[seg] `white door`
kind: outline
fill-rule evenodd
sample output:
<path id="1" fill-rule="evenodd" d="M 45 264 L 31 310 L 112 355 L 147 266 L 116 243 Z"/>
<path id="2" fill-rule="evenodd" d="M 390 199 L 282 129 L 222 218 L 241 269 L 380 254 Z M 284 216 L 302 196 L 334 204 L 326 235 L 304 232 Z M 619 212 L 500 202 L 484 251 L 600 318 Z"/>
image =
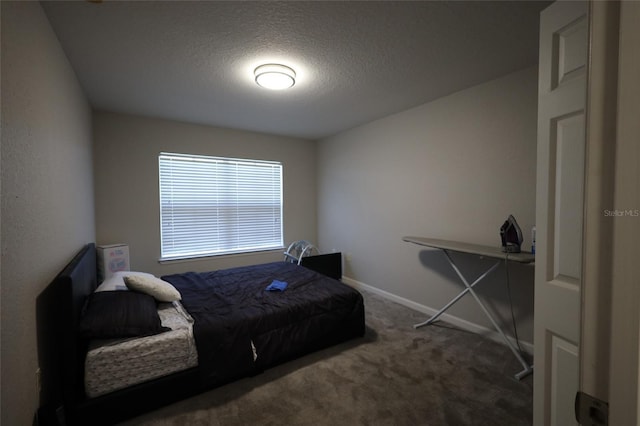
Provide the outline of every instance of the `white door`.
<path id="1" fill-rule="evenodd" d="M 584 187 L 586 94 L 588 30 L 588 4 L 582 2 L 555 2 L 541 13 L 540 28 L 536 217 L 537 237 L 537 249 L 535 271 L 534 368 L 534 426 L 549 425 L 565 426 L 576 425 L 574 410 L 574 398 L 579 388 L 580 362 L 580 321 L 581 312 Z"/>

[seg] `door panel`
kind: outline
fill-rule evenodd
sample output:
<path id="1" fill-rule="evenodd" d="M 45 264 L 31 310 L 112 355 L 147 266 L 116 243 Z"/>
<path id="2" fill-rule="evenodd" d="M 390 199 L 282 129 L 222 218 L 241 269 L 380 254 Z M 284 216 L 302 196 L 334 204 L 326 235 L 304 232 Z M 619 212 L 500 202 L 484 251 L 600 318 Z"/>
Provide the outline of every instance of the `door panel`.
<path id="1" fill-rule="evenodd" d="M 557 426 L 571 425 L 576 423 L 573 411 L 564 409 L 564 407 L 573 407 L 575 394 L 574 385 L 578 380 L 579 372 L 579 359 L 577 346 L 557 336 L 552 336 L 549 343 L 551 355 L 551 411 L 552 415 L 550 425 Z"/>
<path id="2" fill-rule="evenodd" d="M 552 77 L 554 78 L 552 87 L 554 88 L 576 76 L 583 74 L 586 69 L 586 61 L 587 57 L 586 50 L 587 45 L 583 41 L 587 39 L 587 21 L 585 15 L 568 24 L 563 28 L 554 32 L 553 36 Z"/>
<path id="3" fill-rule="evenodd" d="M 581 252 L 574 249 L 582 246 L 584 165 L 585 127 L 584 115 L 583 111 L 554 120 L 554 130 L 550 142 L 550 168 L 555 168 L 554 177 L 555 177 L 554 194 L 549 194 L 554 200 L 554 205 L 550 209 L 555 210 L 554 227 L 554 262 L 552 270 L 554 279 L 573 285 L 578 285 L 581 275 Z"/>

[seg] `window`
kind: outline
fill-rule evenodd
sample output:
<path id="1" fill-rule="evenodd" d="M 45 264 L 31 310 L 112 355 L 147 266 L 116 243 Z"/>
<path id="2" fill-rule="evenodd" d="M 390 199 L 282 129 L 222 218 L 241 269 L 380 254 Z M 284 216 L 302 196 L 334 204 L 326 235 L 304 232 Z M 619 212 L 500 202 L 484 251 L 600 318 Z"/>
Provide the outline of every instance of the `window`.
<path id="1" fill-rule="evenodd" d="M 160 153 L 159 158 L 161 240 L 161 260 L 179 259 L 283 248 L 282 226 L 282 164 L 277 162 L 260 161 L 165 153 Z"/>

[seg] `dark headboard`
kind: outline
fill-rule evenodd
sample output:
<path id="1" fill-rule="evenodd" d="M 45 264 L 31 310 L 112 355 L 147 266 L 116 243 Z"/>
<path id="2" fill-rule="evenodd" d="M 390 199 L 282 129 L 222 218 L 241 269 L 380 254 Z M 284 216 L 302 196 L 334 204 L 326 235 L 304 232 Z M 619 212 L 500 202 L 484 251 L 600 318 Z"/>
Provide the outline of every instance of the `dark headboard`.
<path id="1" fill-rule="evenodd" d="M 94 291 L 97 285 L 96 254 L 95 246 L 92 242 L 83 247 L 67 266 L 63 269 L 39 296 L 36 301 L 38 344 L 38 357 L 41 370 L 41 387 L 40 406 L 54 412 L 59 416 L 64 414 L 59 408 L 63 406 L 69 407 L 84 399 L 83 388 L 83 364 L 86 351 L 77 335 L 78 326 L 82 310 L 86 297 Z"/>

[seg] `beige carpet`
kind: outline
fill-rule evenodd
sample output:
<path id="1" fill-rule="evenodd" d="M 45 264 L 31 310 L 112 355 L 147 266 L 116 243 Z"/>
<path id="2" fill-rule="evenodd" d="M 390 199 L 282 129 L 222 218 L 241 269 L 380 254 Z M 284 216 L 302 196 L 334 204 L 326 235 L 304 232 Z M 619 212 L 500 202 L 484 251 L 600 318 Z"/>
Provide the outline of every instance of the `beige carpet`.
<path id="1" fill-rule="evenodd" d="M 367 331 L 364 338 L 330 348 L 273 368 L 255 377 L 243 379 L 123 423 L 129 425 L 396 425 L 460 426 L 464 425 L 513 426 L 532 424 L 532 376 L 518 382 L 512 376 L 522 369 L 507 347 L 471 333 L 459 330 L 442 322 L 415 330 L 412 324 L 423 320 L 425 315 L 364 291 Z"/>

